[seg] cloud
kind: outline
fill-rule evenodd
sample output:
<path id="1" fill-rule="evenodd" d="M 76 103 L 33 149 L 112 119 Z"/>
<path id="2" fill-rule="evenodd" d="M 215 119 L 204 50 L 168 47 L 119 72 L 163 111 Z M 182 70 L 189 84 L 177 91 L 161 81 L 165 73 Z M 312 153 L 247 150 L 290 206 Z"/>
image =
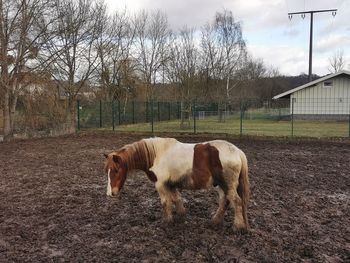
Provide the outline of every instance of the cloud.
<path id="1" fill-rule="evenodd" d="M 329 35 L 324 37 L 317 41 L 315 45 L 315 49 L 314 49 L 316 52 L 323 53 L 332 51 L 348 47 L 350 44 L 350 37 L 349 35 L 331 34 Z"/>
<path id="2" fill-rule="evenodd" d="M 335 32 L 346 31 L 350 30 L 350 27 L 348 22 L 349 20 L 350 13 L 350 9 L 345 7 L 346 6 L 342 5 L 343 7 L 340 7 L 337 12 L 335 16 L 333 17 L 331 13 L 323 14 L 322 18 L 323 18 L 324 22 L 320 30 L 320 34 L 327 34 L 331 32 Z"/>
<path id="3" fill-rule="evenodd" d="M 284 45 L 277 45 L 272 47 L 267 45 L 248 45 L 249 51 L 253 54 L 254 58 L 259 58 L 263 59 L 266 65 L 272 65 L 278 68 L 281 74 L 286 75 L 297 75 L 303 72 L 307 74 L 309 65 L 308 64 L 308 50 L 301 47 L 292 46 Z M 313 73 L 320 75 L 324 75 L 329 73 L 328 69 L 329 67 L 329 59 L 332 55 L 335 49 L 333 49 L 328 52 L 319 53 L 313 52 Z M 346 69 L 350 70 L 350 55 L 346 55 L 344 52 L 345 68 Z"/>
<path id="4" fill-rule="evenodd" d="M 266 65 L 272 65 L 278 68 L 281 74 L 286 75 L 297 75 L 302 72 L 308 72 L 308 53 L 304 49 L 296 47 L 292 47 L 285 45 L 274 46 L 254 45 L 248 45 L 248 48 L 255 58 L 262 58 Z"/>
<path id="5" fill-rule="evenodd" d="M 277 66 L 283 74 L 297 74 L 308 71 L 309 15 L 302 19 L 298 16 L 294 16 L 292 20 L 288 19 L 287 13 L 308 10 L 330 9 L 339 8 L 337 15 L 333 18 L 331 13 L 324 13 L 314 14 L 314 73 L 323 74 L 327 73 L 327 59 L 333 51 L 340 48 L 344 50 L 344 55 L 349 55 L 350 51 L 350 26 L 348 22 L 350 11 L 347 0 L 336 0 L 332 1 L 326 0 L 311 1 L 301 0 L 178 0 L 106 0 L 111 10 L 116 8 L 121 9 L 125 7 L 132 12 L 144 9 L 149 11 L 159 9 L 167 14 L 170 27 L 174 30 L 178 30 L 185 25 L 199 29 L 206 23 L 213 20 L 216 12 L 225 9 L 232 11 L 236 21 L 242 21 L 243 37 L 247 40 L 249 49 L 253 56 L 263 58 L 266 64 Z"/>
<path id="6" fill-rule="evenodd" d="M 288 30 L 284 30 L 283 34 L 290 37 L 298 36 L 300 33 L 300 31 L 296 29 L 286 29 Z"/>
<path id="7" fill-rule="evenodd" d="M 218 2 L 210 0 L 192 0 L 188 1 L 184 0 L 175 0 L 177 1 L 169 0 L 122 0 L 118 1 L 112 0 L 106 0 L 107 4 L 112 3 L 117 7 L 125 5 L 132 11 L 138 11 L 144 9 L 149 11 L 154 10 L 159 10 L 163 11 L 167 14 L 169 23 L 172 29 L 176 30 L 183 27 L 185 24 L 189 27 L 194 27 L 199 28 L 214 17 L 216 11 L 222 10 L 224 8 L 228 8 L 230 1 L 226 0 L 218 1 Z"/>
<path id="8" fill-rule="evenodd" d="M 340 7 L 343 0 L 338 0 L 334 1 L 324 0 L 313 1 L 311 6 L 307 1 L 295 0 L 203 0 L 117 0 L 105 0 L 112 9 L 120 9 L 127 6 L 130 11 L 135 11 L 143 9 L 148 10 L 152 10 L 159 9 L 163 11 L 168 15 L 169 23 L 173 30 L 181 28 L 185 25 L 192 27 L 199 28 L 207 22 L 212 20 L 216 12 L 225 9 L 231 10 L 237 21 L 242 21 L 244 30 L 253 32 L 272 27 L 284 27 L 290 24 L 287 14 L 288 12 L 301 11 L 308 9 L 323 9 L 336 8 Z M 348 15 L 346 7 L 338 12 L 337 19 L 343 22 L 338 24 L 344 27 L 349 27 L 347 22 Z M 295 17 L 292 21 L 293 24 L 304 23 L 304 20 Z M 328 19 L 330 14 L 326 16 L 319 14 L 317 19 L 318 21 Z"/>
<path id="9" fill-rule="evenodd" d="M 129 10 L 133 11 L 142 10 L 140 9 L 152 10 L 159 9 L 167 13 L 171 27 L 174 29 L 182 28 L 185 24 L 186 26 L 199 28 L 207 22 L 213 19 L 215 12 L 225 9 L 231 10 L 237 20 L 244 21 L 248 28 L 254 28 L 263 27 L 269 25 L 274 25 L 288 22 L 284 0 L 248 0 L 250 1 L 242 0 L 175 0 L 127 0 L 122 0 L 118 1 L 110 0 L 105 0 L 113 9 L 127 6 Z M 282 8 L 283 12 L 280 12 Z"/>

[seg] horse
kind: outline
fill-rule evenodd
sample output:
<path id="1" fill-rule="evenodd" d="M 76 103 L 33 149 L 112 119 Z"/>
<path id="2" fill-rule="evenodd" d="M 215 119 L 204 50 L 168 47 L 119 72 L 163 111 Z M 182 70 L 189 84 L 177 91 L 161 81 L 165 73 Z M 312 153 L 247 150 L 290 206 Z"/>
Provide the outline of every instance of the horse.
<path id="1" fill-rule="evenodd" d="M 247 160 L 245 154 L 238 147 L 224 140 L 215 140 L 199 143 L 182 143 L 173 138 L 160 138 L 156 137 L 141 140 L 124 146 L 118 150 L 105 155 L 104 171 L 107 175 L 107 195 L 113 197 L 118 196 L 125 182 L 128 172 L 134 170 L 142 170 L 154 184 L 160 198 L 165 222 L 170 224 L 173 220 L 172 208 L 175 203 L 176 213 L 182 215 L 186 212 L 179 189 L 205 189 L 212 186 L 216 187 L 219 194 L 219 206 L 212 219 L 214 224 L 221 224 L 228 205 L 234 210 L 234 227 L 244 233 L 249 227 L 247 213 L 250 191 Z"/>

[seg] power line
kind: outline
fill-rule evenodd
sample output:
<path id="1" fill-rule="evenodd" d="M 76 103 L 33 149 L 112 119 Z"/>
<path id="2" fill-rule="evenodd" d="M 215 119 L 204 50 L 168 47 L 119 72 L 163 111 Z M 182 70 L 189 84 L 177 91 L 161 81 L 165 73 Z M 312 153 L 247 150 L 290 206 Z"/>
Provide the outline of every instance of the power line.
<path id="1" fill-rule="evenodd" d="M 296 12 L 288 13 L 288 16 L 290 20 L 292 19 L 293 15 L 295 15 L 300 14 L 303 19 L 305 18 L 305 14 L 310 14 L 310 31 L 309 50 L 309 82 L 313 81 L 312 80 L 312 53 L 313 35 L 313 15 L 316 13 L 331 12 L 333 16 L 335 16 L 337 11 L 337 9 L 328 9 L 326 10 L 312 10 L 308 11 Z"/>

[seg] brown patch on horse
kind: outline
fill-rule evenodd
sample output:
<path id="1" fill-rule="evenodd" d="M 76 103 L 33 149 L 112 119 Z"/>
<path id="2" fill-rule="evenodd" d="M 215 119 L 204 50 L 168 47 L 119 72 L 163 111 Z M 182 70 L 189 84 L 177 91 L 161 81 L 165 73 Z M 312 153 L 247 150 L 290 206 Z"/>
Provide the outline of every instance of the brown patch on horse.
<path id="1" fill-rule="evenodd" d="M 146 172 L 145 170 L 147 177 L 148 177 L 150 181 L 155 182 L 157 181 L 157 178 L 154 172 L 149 170 L 147 170 Z"/>
<path id="2" fill-rule="evenodd" d="M 125 146 L 117 152 L 123 161 L 125 165 L 127 170 L 138 169 L 144 171 L 149 179 L 153 182 L 157 182 L 157 177 L 153 172 L 149 170 L 153 165 L 155 157 L 155 150 L 152 144 L 148 143 L 144 140 L 139 141 Z"/>
<path id="3" fill-rule="evenodd" d="M 125 183 L 127 171 L 127 166 L 124 160 L 123 161 L 123 156 L 118 154 L 119 155 L 114 154 L 112 155 L 110 160 L 107 161 L 113 163 L 107 166 L 110 170 L 111 189 L 117 188 L 119 192 Z"/>
<path id="4" fill-rule="evenodd" d="M 206 187 L 209 180 L 212 176 L 214 186 L 215 185 L 219 185 L 226 194 L 227 191 L 227 185 L 225 181 L 224 181 L 222 164 L 219 158 L 219 151 L 213 146 L 208 143 L 206 144 L 197 144 L 194 146 L 193 169 L 192 177 L 193 183 L 193 188 L 198 189 Z"/>
<path id="5" fill-rule="evenodd" d="M 140 141 L 130 144 L 124 146 L 120 149 L 108 155 L 104 154 L 106 158 L 104 170 L 107 174 L 109 169 L 111 169 L 110 173 L 111 187 L 116 187 L 120 190 L 124 183 L 126 179 L 127 172 L 135 169 L 144 171 L 149 179 L 153 182 L 157 182 L 157 178 L 153 171 L 148 170 L 153 166 L 155 155 L 155 149 L 152 143 L 146 140 L 140 140 Z"/>
<path id="6" fill-rule="evenodd" d="M 210 169 L 214 180 L 213 183 L 214 186 L 219 186 L 221 187 L 225 194 L 227 194 L 228 188 L 226 181 L 224 179 L 223 173 L 223 169 L 219 156 L 219 152 L 217 148 L 209 144 L 208 143 L 209 146 L 208 147 L 210 155 Z"/>
<path id="7" fill-rule="evenodd" d="M 108 155 L 104 154 L 106 158 L 104 168 L 105 172 L 109 174 L 110 184 L 112 192 L 119 192 L 125 183 L 128 171 L 137 169 L 142 170 L 146 173 L 148 177 L 152 182 L 156 182 L 157 178 L 155 174 L 149 170 L 153 165 L 155 157 L 155 149 L 152 143 L 145 140 L 140 140 L 140 141 L 127 145 L 116 151 Z"/>
<path id="8" fill-rule="evenodd" d="M 208 144 L 196 144 L 194 147 L 194 152 L 192 170 L 193 189 L 198 189 L 206 187 L 207 184 L 211 176 L 211 172 L 209 167 L 210 165 L 210 154 L 208 148 Z"/>
<path id="9" fill-rule="evenodd" d="M 155 157 L 155 150 L 152 144 L 148 144 L 145 140 L 141 140 L 137 142 L 126 146 L 125 145 L 124 149 L 126 153 L 126 161 L 130 167 L 130 168 L 135 169 L 139 169 L 145 171 L 146 171 L 153 166 L 153 164 Z"/>

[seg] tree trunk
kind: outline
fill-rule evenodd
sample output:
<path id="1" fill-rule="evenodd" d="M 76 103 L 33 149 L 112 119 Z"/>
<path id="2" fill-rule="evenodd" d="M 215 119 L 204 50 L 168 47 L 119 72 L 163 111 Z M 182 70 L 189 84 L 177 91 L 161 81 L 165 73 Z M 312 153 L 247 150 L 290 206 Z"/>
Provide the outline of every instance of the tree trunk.
<path id="1" fill-rule="evenodd" d="M 180 128 L 183 129 L 189 129 L 191 125 L 190 118 L 190 109 L 191 105 L 189 105 L 183 101 L 181 101 L 181 121 Z"/>
<path id="2" fill-rule="evenodd" d="M 16 95 L 14 95 L 10 106 L 10 124 L 12 131 L 14 128 L 15 115 L 16 109 L 18 98 L 18 96 Z"/>
<path id="3" fill-rule="evenodd" d="M 225 122 L 225 118 L 224 114 L 225 108 L 225 104 L 224 106 L 222 102 L 221 102 L 219 103 L 218 104 L 218 108 L 219 122 Z"/>
<path id="4" fill-rule="evenodd" d="M 128 100 L 128 96 L 126 94 L 125 97 L 123 109 L 123 115 L 125 117 L 123 117 L 125 121 L 126 117 L 126 109 Z"/>
<path id="5" fill-rule="evenodd" d="M 11 120 L 10 109 L 10 93 L 7 87 L 5 90 L 4 98 L 3 117 L 4 136 L 4 138 L 5 140 L 11 136 L 12 134 Z"/>
<path id="6" fill-rule="evenodd" d="M 226 96 L 228 102 L 229 99 L 229 76 L 227 77 L 226 88 Z"/>
<path id="7" fill-rule="evenodd" d="M 74 133 L 76 132 L 77 124 L 77 116 L 76 103 L 75 98 L 69 98 L 68 105 L 68 112 L 69 116 L 68 121 L 68 128 L 67 132 L 70 133 Z"/>

